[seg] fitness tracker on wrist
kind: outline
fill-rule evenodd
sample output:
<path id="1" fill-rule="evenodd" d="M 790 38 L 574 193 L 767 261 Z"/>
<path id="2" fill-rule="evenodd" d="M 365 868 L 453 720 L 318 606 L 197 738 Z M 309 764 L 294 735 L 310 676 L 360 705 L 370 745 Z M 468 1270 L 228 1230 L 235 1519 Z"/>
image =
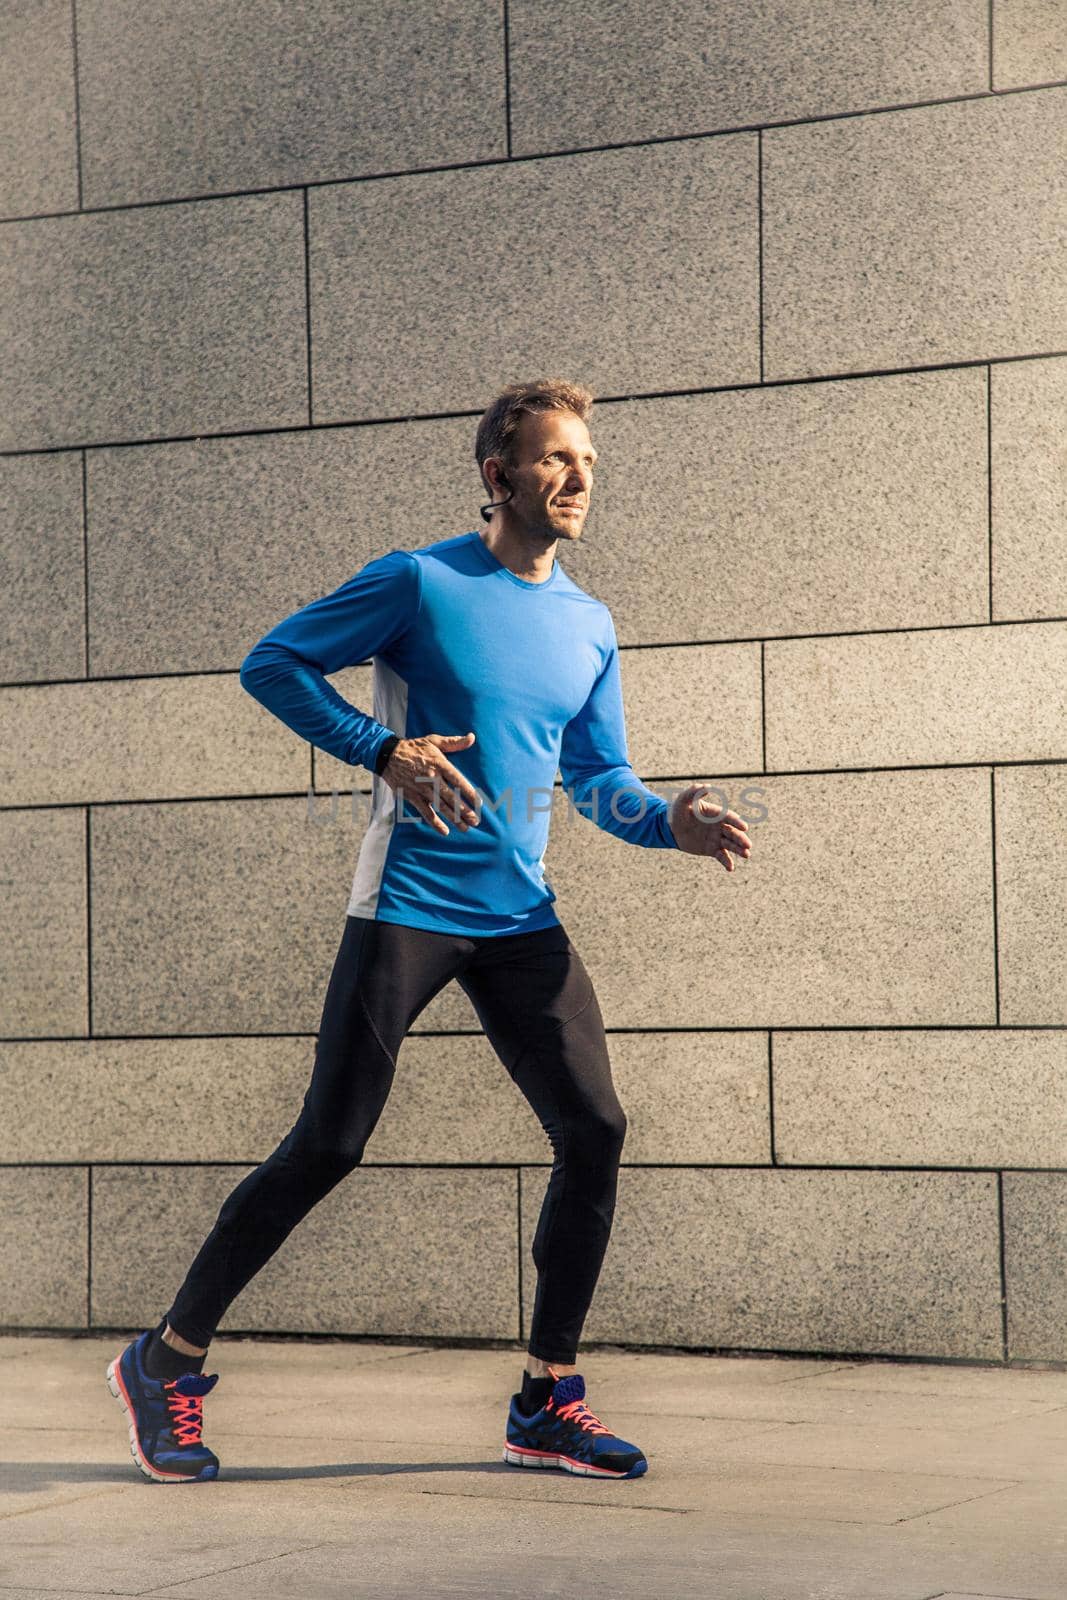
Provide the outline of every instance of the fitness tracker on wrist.
<path id="1" fill-rule="evenodd" d="M 394 734 L 385 740 L 376 759 L 374 770 L 378 775 L 382 774 L 402 736 Z"/>

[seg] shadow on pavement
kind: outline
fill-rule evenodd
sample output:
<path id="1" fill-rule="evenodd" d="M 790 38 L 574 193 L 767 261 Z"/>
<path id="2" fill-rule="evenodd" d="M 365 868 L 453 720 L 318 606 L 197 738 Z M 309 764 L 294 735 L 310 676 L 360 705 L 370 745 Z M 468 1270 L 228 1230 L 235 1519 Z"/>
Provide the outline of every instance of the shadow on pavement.
<path id="1" fill-rule="evenodd" d="M 334 1463 L 319 1465 L 253 1467 L 221 1465 L 218 1482 L 235 1481 L 260 1481 L 394 1475 L 402 1473 L 463 1472 L 514 1473 L 517 1469 L 502 1461 L 490 1461 L 391 1463 Z M 55 1485 L 75 1483 L 136 1482 L 147 1488 L 166 1488 L 172 1485 L 150 1483 L 131 1462 L 127 1465 L 111 1463 L 21 1463 L 4 1467 L 0 1472 L 0 1493 L 31 1493 Z"/>

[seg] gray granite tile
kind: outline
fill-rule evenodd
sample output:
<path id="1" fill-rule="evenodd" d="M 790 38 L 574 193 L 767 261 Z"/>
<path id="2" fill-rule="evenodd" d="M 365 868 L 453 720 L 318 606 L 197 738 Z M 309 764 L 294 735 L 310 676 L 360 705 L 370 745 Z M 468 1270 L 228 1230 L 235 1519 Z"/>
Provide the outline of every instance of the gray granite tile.
<path id="1" fill-rule="evenodd" d="M 1062 270 L 1062 239 L 1067 223 L 1067 189 L 1061 179 L 1067 152 L 1067 88 L 1029 92 L 769 130 L 763 134 L 764 373 L 770 379 L 1028 355 L 1061 349 L 1067 316 L 1067 277 Z"/>
<path id="2" fill-rule="evenodd" d="M 312 0 L 296 8 L 261 0 L 221 8 L 207 0 L 175 0 L 160 12 L 105 0 L 79 12 L 80 106 L 86 204 L 96 206 L 351 178 L 365 173 L 506 157 L 503 15 L 495 0 L 445 0 L 430 11 L 398 0 Z"/>
<path id="3" fill-rule="evenodd" d="M 622 646 L 977 621 L 988 618 L 985 372 L 964 370 L 629 402 L 598 402 L 589 423 L 602 457 L 584 536 L 557 553 L 574 581 L 610 606 Z M 282 617 L 336 587 L 366 562 L 392 548 L 411 548 L 475 528 L 482 494 L 472 458 L 476 416 L 88 451 L 91 671 L 98 674 L 236 669 L 250 646 Z"/>
<path id="4" fill-rule="evenodd" d="M 5 1044 L 0 1055 L 0 1161 L 185 1161 L 194 1163 L 262 1160 L 277 1144 L 297 1117 L 313 1060 L 314 1038 L 231 1037 L 195 1039 L 98 1039 L 56 1042 L 34 1041 Z"/>
<path id="5" fill-rule="evenodd" d="M 600 455 L 587 526 L 562 559 L 574 580 L 609 605 L 621 646 L 976 622 L 988 619 L 988 530 L 985 372 L 967 369 L 595 404 L 588 424 Z"/>
<path id="6" fill-rule="evenodd" d="M 0 295 L 8 308 L 0 340 L 0 449 L 19 449 L 298 424 L 307 420 L 307 358 L 302 195 L 294 192 L 34 220 L 6 228 L 0 257 Z"/>
<path id="7" fill-rule="evenodd" d="M 852 111 L 874 106 L 983 92 L 988 84 L 986 12 L 981 0 L 931 10 L 912 0 L 893 0 L 877 6 L 828 7 L 815 0 L 721 0 L 711 9 L 700 0 L 682 0 L 651 14 L 635 0 L 586 0 L 580 74 L 550 69 L 564 13 L 558 0 L 511 0 L 509 54 L 514 153 L 659 137 Z"/>
<path id="8" fill-rule="evenodd" d="M 996 1024 L 991 823 L 988 773 L 981 770 L 941 770 L 709 779 L 711 800 L 746 818 L 753 853 L 730 873 L 713 857 L 633 847 L 562 805 L 554 809 L 546 861 L 558 916 L 590 972 L 608 1029 Z M 902 817 L 937 818 L 937 825 L 912 829 L 902 850 Z M 657 792 L 682 791 L 685 779 L 650 786 Z"/>
<path id="9" fill-rule="evenodd" d="M 1067 1021 L 1067 994 L 1063 980 L 1067 957 L 1067 766 L 1034 764 L 994 769 L 999 999 L 999 1021 L 1010 1024 L 1063 1026 Z"/>
<path id="10" fill-rule="evenodd" d="M 1010 87 L 1046 83 L 1067 78 L 1067 14 L 1059 0 L 993 0 L 992 16 L 993 87 L 998 90 Z"/>
<path id="11" fill-rule="evenodd" d="M 668 775 L 703 767 L 712 753 L 726 771 L 750 771 L 762 765 L 762 695 L 760 645 L 754 643 L 716 646 L 695 645 L 619 650 L 630 760 L 641 772 Z"/>
<path id="12" fill-rule="evenodd" d="M 356 408 L 371 417 L 484 408 L 498 391 L 502 372 L 570 370 L 596 392 L 650 391 L 759 381 L 756 135 L 740 134 L 711 141 L 696 140 L 394 178 L 314 189 L 308 192 L 314 417 L 317 423 L 351 419 Z M 530 239 L 563 236 L 562 251 L 530 248 Z M 581 194 L 579 237 L 573 237 L 577 194 Z"/>
<path id="13" fill-rule="evenodd" d="M 0 744 L 13 758 L 0 760 L 0 804 L 21 806 L 143 799 L 206 798 L 280 791 L 307 792 L 310 765 L 307 745 L 243 689 L 236 673 L 191 676 L 171 676 L 0 689 Z"/>
<path id="14" fill-rule="evenodd" d="M 1050 621 L 817 639 L 768 641 L 765 651 L 767 765 L 773 769 L 892 766 L 991 761 L 1032 761 L 1067 756 L 1067 622 Z"/>
<path id="15" fill-rule="evenodd" d="M 514 1337 L 517 1329 L 516 1174 L 511 1170 L 357 1169 L 308 1214 L 226 1311 L 220 1330 L 296 1331 L 501 1339 Z M 245 1176 L 247 1168 L 206 1166 L 98 1167 L 93 1172 L 92 1326 L 149 1326 L 165 1312 L 226 1197 Z"/>
<path id="16" fill-rule="evenodd" d="M 0 1160 L 41 1160 L 218 1162 L 263 1160 L 296 1121 L 314 1065 L 315 1038 L 236 1038 L 108 1040 L 7 1044 L 0 1059 Z M 547 1136 L 483 1036 L 409 1037 L 401 1046 L 396 1077 L 383 1114 L 366 1147 L 365 1163 L 456 1164 L 552 1159 Z"/>
<path id="17" fill-rule="evenodd" d="M 481 491 L 473 455 L 476 417 L 163 443 L 140 447 L 92 450 L 87 453 L 91 672 L 95 674 L 236 670 L 254 643 L 281 619 L 341 585 L 368 561 L 394 548 L 410 548 L 475 527 Z"/>
<path id="18" fill-rule="evenodd" d="M 1061 1031 L 989 1028 L 960 1030 L 824 1031 L 780 1032 L 773 1036 L 775 1154 L 778 1161 L 811 1165 L 903 1165 L 953 1167 L 1062 1167 L 1067 1136 L 1067 1033 Z"/>
<path id="19" fill-rule="evenodd" d="M 0 578 L 5 596 L 0 616 L 0 682 L 82 677 L 85 670 L 85 605 L 81 459 L 77 452 L 6 458 L 0 462 Z"/>
<path id="20" fill-rule="evenodd" d="M 1008 1349 L 1011 1359 L 1067 1361 L 1067 1277 L 1064 1270 L 1067 1259 L 1067 1175 L 1062 1172 L 1004 1172 L 1003 1177 L 1004 1195 L 1005 1271 L 1008 1323 Z"/>
<path id="21" fill-rule="evenodd" d="M 106 806 L 93 812 L 92 968 L 94 1032 L 98 1034 L 316 1032 L 329 978 L 341 940 L 363 823 L 340 811 L 337 820 L 309 820 L 306 794 L 283 798 Z M 419 1015 L 422 1029 L 478 1027 L 470 1003 L 454 981 Z"/>
<path id="22" fill-rule="evenodd" d="M 993 531 L 992 614 L 994 619 L 1061 617 L 1067 612 L 1067 481 L 1063 441 L 1067 433 L 1067 358 L 996 364 L 991 370 L 991 471 Z"/>
<path id="23" fill-rule="evenodd" d="M 610 1032 L 608 1036 L 614 1083 L 629 1120 L 622 1159 L 626 1164 L 643 1163 L 765 1162 L 770 1159 L 767 1052 L 766 1035 L 762 1032 L 670 1031 Z"/>
<path id="24" fill-rule="evenodd" d="M 93 816 L 92 972 L 95 1032 L 107 1034 L 311 1031 L 317 1029 L 328 977 L 342 932 L 358 837 L 345 827 L 316 826 L 308 821 L 304 796 L 281 799 L 234 801 L 221 804 L 186 802 L 101 808 Z"/>
<path id="25" fill-rule="evenodd" d="M 0 10 L 0 216 L 13 217 L 78 208 L 78 186 L 72 10 L 66 0 L 21 0 Z"/>
<path id="26" fill-rule="evenodd" d="M 367 1145 L 365 1155 L 368 1161 L 407 1163 L 506 1162 L 551 1158 L 551 1143 L 539 1120 L 483 1034 L 462 1036 L 406 1039 L 398 1052 L 395 1084 L 381 1118 Z"/>
<path id="27" fill-rule="evenodd" d="M 86 873 L 86 816 L 80 808 L 0 812 L 0 880 L 7 932 L 0 944 L 0 1034 L 8 1037 L 80 1035 L 88 1030 L 87 892 Z"/>
<path id="28" fill-rule="evenodd" d="M 315 1038 L 225 1037 L 221 1038 L 11 1042 L 0 1053 L 0 1161 L 22 1161 L 259 1161 L 271 1151 L 296 1120 L 314 1066 Z M 769 1160 L 766 1047 L 762 1034 L 614 1033 L 608 1038 L 616 1086 L 630 1119 L 624 1161 Z M 436 1037 L 409 1036 L 402 1044 L 390 1097 L 365 1150 L 365 1163 L 442 1164 L 552 1160 L 551 1145 L 534 1112 L 481 1033 Z"/>
<path id="29" fill-rule="evenodd" d="M 87 1311 L 88 1173 L 84 1167 L 28 1167 L 0 1166 L 0 1325 L 10 1328 L 85 1327 Z"/>
<path id="30" fill-rule="evenodd" d="M 582 1339 L 675 1345 L 999 1359 L 1001 1353 L 1000 1278 L 996 1175 L 964 1173 L 713 1169 L 663 1170 L 622 1167 L 611 1238 Z M 523 1330 L 528 1330 L 536 1284 L 529 1251 L 549 1176 L 544 1168 L 522 1168 Z"/>

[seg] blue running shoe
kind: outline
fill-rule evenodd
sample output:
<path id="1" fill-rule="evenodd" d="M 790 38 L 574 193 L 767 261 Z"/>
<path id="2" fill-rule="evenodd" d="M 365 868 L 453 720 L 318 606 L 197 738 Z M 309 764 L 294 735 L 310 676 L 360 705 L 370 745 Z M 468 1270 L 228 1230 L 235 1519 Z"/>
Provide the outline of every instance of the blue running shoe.
<path id="1" fill-rule="evenodd" d="M 151 1378 L 144 1369 L 144 1352 L 153 1331 L 149 1329 L 122 1351 L 107 1367 L 107 1387 L 127 1412 L 131 1453 L 141 1473 L 151 1481 L 171 1483 L 215 1479 L 220 1465 L 217 1456 L 201 1442 L 203 1396 L 215 1386 L 219 1375 L 205 1376 L 191 1372 L 169 1381 Z"/>
<path id="2" fill-rule="evenodd" d="M 544 1408 L 530 1416 L 519 1409 L 520 1394 L 512 1394 L 503 1457 L 510 1464 L 526 1467 L 557 1467 L 575 1474 L 597 1477 L 635 1478 L 647 1472 L 648 1462 L 639 1448 L 613 1435 L 584 1403 L 585 1383 L 580 1373 L 559 1377 L 549 1366 L 549 1375 L 556 1381 Z"/>

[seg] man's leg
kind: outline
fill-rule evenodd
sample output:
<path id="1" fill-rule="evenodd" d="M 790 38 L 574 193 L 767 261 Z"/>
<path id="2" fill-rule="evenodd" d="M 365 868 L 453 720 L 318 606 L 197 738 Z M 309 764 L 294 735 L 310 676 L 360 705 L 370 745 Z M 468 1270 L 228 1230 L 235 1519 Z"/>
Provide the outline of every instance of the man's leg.
<path id="1" fill-rule="evenodd" d="M 543 1124 L 554 1149 L 554 1161 L 532 1245 L 538 1277 L 522 1391 L 511 1395 L 503 1453 L 504 1461 L 519 1467 L 554 1467 L 580 1475 L 631 1479 L 646 1472 L 649 1464 L 639 1447 L 613 1433 L 587 1406 L 585 1379 L 575 1368 L 579 1339 L 606 1250 L 614 1214 L 618 1168 L 627 1122 L 613 1085 L 601 1013 L 588 974 L 562 927 L 483 943 L 457 979 L 471 999 L 492 1044 Z"/>
<path id="2" fill-rule="evenodd" d="M 301 1220 L 361 1159 L 393 1084 L 397 1052 L 412 1022 L 475 949 L 468 939 L 349 916 L 331 975 L 315 1050 L 315 1067 L 298 1121 L 275 1151 L 230 1193 L 163 1322 L 129 1343 L 107 1368 L 107 1386 L 130 1418 L 130 1451 L 143 1476 L 164 1484 L 217 1477 L 220 1460 L 200 1438 L 203 1399 L 218 1381 L 218 1374 L 203 1375 L 203 1360 L 222 1314 Z"/>
<path id="3" fill-rule="evenodd" d="M 311 1208 L 359 1163 L 393 1082 L 397 1050 L 414 1019 L 474 949 L 469 940 L 349 916 L 330 979 L 317 1042 L 314 1070 L 297 1123 L 275 1151 L 237 1186 L 224 1203 L 165 1320 L 127 1345 L 107 1368 L 107 1385 L 128 1416 L 131 1454 L 143 1475 L 158 1482 L 199 1481 L 216 1477 L 220 1461 L 201 1439 L 202 1401 L 219 1377 L 201 1372 L 208 1345 L 226 1308 Z"/>
<path id="4" fill-rule="evenodd" d="M 300 1220 L 362 1160 L 364 1148 L 389 1098 L 399 1046 L 420 1011 L 448 983 L 473 948 L 471 940 L 350 916 L 346 924 L 327 990 L 317 1042 L 314 1069 L 299 1118 L 272 1154 L 240 1182 L 223 1204 L 166 1317 L 165 1343 L 177 1351 L 204 1353 L 229 1304 L 276 1251 Z"/>
<path id="5" fill-rule="evenodd" d="M 488 1038 L 546 1130 L 554 1149 L 554 1162 L 531 1249 L 538 1275 L 526 1367 L 528 1374 L 547 1379 L 549 1363 L 557 1374 L 574 1373 L 580 1335 L 600 1272 L 613 1221 L 619 1163 L 627 1122 L 614 1088 L 601 1012 L 588 973 L 561 926 L 532 933 L 484 941 L 456 979 L 470 998 Z"/>

